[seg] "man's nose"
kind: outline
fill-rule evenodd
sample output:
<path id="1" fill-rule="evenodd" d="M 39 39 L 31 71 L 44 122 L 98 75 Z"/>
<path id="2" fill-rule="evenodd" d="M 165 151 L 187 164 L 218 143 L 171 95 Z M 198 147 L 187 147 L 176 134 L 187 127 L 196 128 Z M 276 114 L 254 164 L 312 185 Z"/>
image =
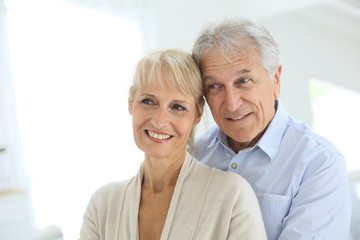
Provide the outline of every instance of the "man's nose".
<path id="1" fill-rule="evenodd" d="M 237 111 L 241 104 L 242 104 L 243 100 L 242 100 L 240 91 L 238 89 L 230 88 L 232 89 L 227 89 L 225 93 L 225 102 L 227 110 L 231 112 Z"/>

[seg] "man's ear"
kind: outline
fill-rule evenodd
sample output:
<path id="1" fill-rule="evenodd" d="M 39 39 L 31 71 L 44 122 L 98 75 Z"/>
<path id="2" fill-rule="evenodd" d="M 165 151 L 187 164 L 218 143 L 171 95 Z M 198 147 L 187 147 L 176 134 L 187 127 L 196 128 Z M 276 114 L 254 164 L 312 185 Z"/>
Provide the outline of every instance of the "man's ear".
<path id="1" fill-rule="evenodd" d="M 279 66 L 275 72 L 274 79 L 273 77 L 274 85 L 274 96 L 275 98 L 279 98 L 280 97 L 281 75 L 282 69 L 282 65 L 279 65 Z"/>
<path id="2" fill-rule="evenodd" d="M 132 115 L 132 111 L 133 99 L 133 94 L 132 96 L 133 92 L 133 87 L 130 87 L 129 90 L 128 105 L 128 110 L 130 114 L 131 115 Z"/>

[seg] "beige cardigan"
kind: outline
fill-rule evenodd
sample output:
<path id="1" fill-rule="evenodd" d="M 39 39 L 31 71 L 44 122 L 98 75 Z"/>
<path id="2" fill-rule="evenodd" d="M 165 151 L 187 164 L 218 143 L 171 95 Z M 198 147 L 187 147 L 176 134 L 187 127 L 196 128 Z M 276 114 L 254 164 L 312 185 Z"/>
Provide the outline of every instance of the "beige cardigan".
<path id="1" fill-rule="evenodd" d="M 208 240 L 237 239 L 250 240 L 267 239 L 258 203 L 252 188 L 243 178 L 236 174 L 207 167 L 195 159 L 188 153 L 179 174 L 164 227 L 160 240 L 171 239 L 185 240 L 189 239 Z M 138 214 L 143 174 L 143 163 L 138 174 L 133 178 L 124 182 L 112 183 L 104 186 L 95 192 L 90 201 L 86 211 L 80 235 L 80 240 L 135 240 L 139 239 L 138 228 Z"/>

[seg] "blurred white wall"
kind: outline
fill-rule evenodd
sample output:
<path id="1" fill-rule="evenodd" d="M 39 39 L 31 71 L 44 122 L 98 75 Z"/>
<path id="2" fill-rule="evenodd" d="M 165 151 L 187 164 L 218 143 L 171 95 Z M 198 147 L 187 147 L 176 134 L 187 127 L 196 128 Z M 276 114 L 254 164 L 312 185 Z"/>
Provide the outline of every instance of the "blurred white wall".
<path id="1" fill-rule="evenodd" d="M 4 2 L 0 0 L 0 239 L 15 240 L 32 239 L 34 226 L 30 191 L 28 187 L 28 176 L 25 170 L 25 166 L 23 158 L 19 130 L 14 92 L 13 82 L 11 70 L 8 32 L 8 28 L 4 8 Z"/>
<path id="2" fill-rule="evenodd" d="M 324 4 L 303 9 L 300 11 L 293 11 L 280 14 L 264 19 L 265 24 L 279 43 L 283 65 L 282 88 L 281 98 L 288 111 L 295 117 L 312 125 L 313 119 L 311 108 L 309 108 L 308 80 L 311 78 L 317 78 L 342 87 L 354 90 L 360 93 L 360 82 L 358 78 L 360 71 L 360 9 L 354 9 L 339 2 Z"/>

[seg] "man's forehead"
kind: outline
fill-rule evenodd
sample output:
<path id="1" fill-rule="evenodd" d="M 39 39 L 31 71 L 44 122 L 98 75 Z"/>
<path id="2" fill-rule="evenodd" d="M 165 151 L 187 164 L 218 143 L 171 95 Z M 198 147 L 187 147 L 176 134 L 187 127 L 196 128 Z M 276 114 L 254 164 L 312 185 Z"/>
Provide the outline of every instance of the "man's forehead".
<path id="1" fill-rule="evenodd" d="M 259 52 L 255 49 L 248 49 L 248 51 L 240 51 L 227 53 L 222 51 L 216 50 L 211 51 L 201 57 L 200 64 L 202 68 L 205 67 L 205 68 L 209 66 L 220 66 L 235 65 L 241 62 L 252 64 L 257 63 L 257 65 L 260 61 L 260 56 Z"/>
<path id="2" fill-rule="evenodd" d="M 213 53 L 215 54 L 210 54 L 203 58 L 201 62 L 201 73 L 203 74 L 207 72 L 222 70 L 224 70 L 239 71 L 239 75 L 241 73 L 249 72 L 251 68 L 251 66 L 258 65 L 260 64 L 259 59 L 259 57 L 255 52 L 254 55 L 249 54 L 235 55 L 230 58 L 228 58 L 222 54 L 220 53 Z"/>

